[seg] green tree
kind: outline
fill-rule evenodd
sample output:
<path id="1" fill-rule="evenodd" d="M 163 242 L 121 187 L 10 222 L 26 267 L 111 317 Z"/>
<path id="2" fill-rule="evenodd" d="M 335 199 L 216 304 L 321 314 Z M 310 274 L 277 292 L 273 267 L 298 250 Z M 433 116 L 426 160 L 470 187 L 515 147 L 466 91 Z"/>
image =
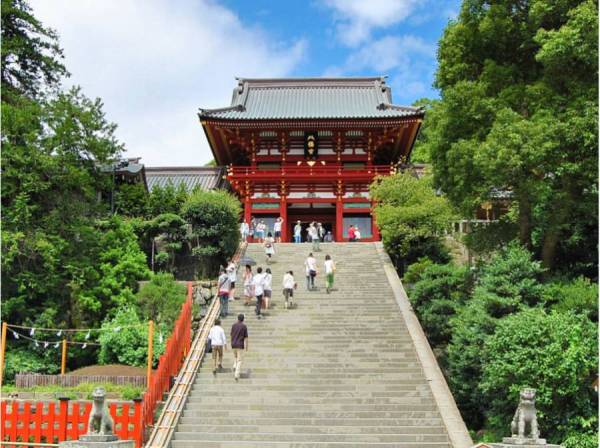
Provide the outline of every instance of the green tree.
<path id="1" fill-rule="evenodd" d="M 183 206 L 182 215 L 192 227 L 191 237 L 192 253 L 200 262 L 201 274 L 205 276 L 215 274 L 220 264 L 224 264 L 227 258 L 233 255 L 240 241 L 240 235 L 238 229 L 238 223 L 241 212 L 241 206 L 237 198 L 225 191 L 219 190 L 215 191 L 196 191 L 188 199 Z"/>
<path id="2" fill-rule="evenodd" d="M 141 320 L 133 307 L 127 306 L 118 310 L 112 319 L 108 319 L 103 323 L 99 341 L 101 345 L 97 361 L 101 364 L 109 364 L 116 363 L 133 366 L 145 366 L 147 362 L 148 348 L 148 327 L 147 322 Z M 153 342 L 153 365 L 157 366 L 160 355 L 164 352 L 167 337 L 165 327 L 158 325 L 154 333 Z"/>
<path id="3" fill-rule="evenodd" d="M 164 187 L 156 186 L 152 189 L 148 197 L 148 203 L 147 218 L 153 218 L 162 214 L 181 214 L 181 208 L 189 196 L 184 184 L 180 183 L 176 188 L 170 180 Z"/>
<path id="4" fill-rule="evenodd" d="M 472 283 L 468 268 L 456 266 L 452 264 L 431 264 L 425 268 L 409 291 L 410 301 L 418 317 L 430 343 L 434 347 L 445 347 L 449 342 L 451 335 L 450 318 L 455 315 L 457 311 L 468 299 L 471 291 Z"/>
<path id="5" fill-rule="evenodd" d="M 459 17 L 448 25 L 440 42 L 436 83 L 442 98 L 429 113 L 436 120 L 429 123 L 423 151 L 429 153 L 434 165 L 435 183 L 463 213 L 471 213 L 498 188 L 512 192 L 517 216 L 518 234 L 521 244 L 534 250 L 548 268 L 577 269 L 593 274 L 596 264 L 597 226 L 598 52 L 598 9 L 595 0 L 554 2 L 549 0 L 519 1 L 464 0 Z"/>
<path id="6" fill-rule="evenodd" d="M 142 320 L 152 320 L 158 324 L 163 324 L 166 329 L 170 332 L 181 311 L 181 307 L 185 300 L 187 290 L 184 285 L 176 282 L 172 274 L 166 273 L 158 273 L 151 276 L 150 281 L 142 285 L 136 296 L 136 301 Z"/>
<path id="7" fill-rule="evenodd" d="M 420 179 L 407 172 L 391 176 L 377 179 L 371 186 L 371 195 L 377 203 L 374 212 L 382 237 L 384 245 L 389 254 L 397 260 L 402 260 L 408 264 L 423 256 L 427 256 L 435 261 L 447 261 L 447 252 L 443 249 L 439 235 L 448 228 L 454 216 L 451 206 L 445 198 L 437 195 L 432 187 L 431 178 L 427 177 Z"/>
<path id="8" fill-rule="evenodd" d="M 22 102 L 23 97 L 34 99 L 45 93 L 49 89 L 57 88 L 60 78 L 69 74 L 62 63 L 63 53 L 58 43 L 57 33 L 53 30 L 45 27 L 31 14 L 31 9 L 25 0 L 2 0 L 1 9 L 1 35 L 2 41 L 0 73 L 0 79 L 2 86 L 2 101 L 11 103 Z"/>
<path id="9" fill-rule="evenodd" d="M 499 322 L 495 333 L 486 340 L 481 354 L 482 378 L 479 387 L 483 393 L 489 427 L 499 435 L 507 433 L 519 398 L 519 391 L 526 386 L 536 388 L 536 404 L 541 433 L 552 442 L 558 443 L 570 434 L 596 434 L 597 423 L 597 397 L 592 387 L 592 382 L 596 375 L 598 363 L 597 327 L 584 316 L 571 313 L 556 313 L 546 314 L 542 309 L 528 309 L 508 317 Z"/>
<path id="10" fill-rule="evenodd" d="M 448 346 L 448 378 L 453 394 L 462 413 L 473 428 L 480 428 L 483 423 L 483 414 L 485 410 L 485 403 L 477 389 L 481 378 L 481 352 L 488 337 L 494 333 L 500 320 L 510 315 L 532 306 L 544 304 L 545 290 L 540 281 L 543 271 L 539 262 L 533 261 L 531 253 L 517 245 L 512 245 L 497 254 L 481 268 L 472 296 L 451 320 L 451 340 Z"/>

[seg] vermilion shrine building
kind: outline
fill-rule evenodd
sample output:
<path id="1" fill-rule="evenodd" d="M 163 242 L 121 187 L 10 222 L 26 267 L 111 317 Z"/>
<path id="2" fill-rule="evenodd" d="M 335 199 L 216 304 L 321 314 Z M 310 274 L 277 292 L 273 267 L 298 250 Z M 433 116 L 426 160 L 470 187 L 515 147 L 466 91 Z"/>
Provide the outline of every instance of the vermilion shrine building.
<path id="1" fill-rule="evenodd" d="M 422 109 L 392 104 L 391 90 L 382 76 L 373 78 L 239 79 L 230 106 L 217 109 L 200 109 L 199 117 L 217 163 L 226 167 L 226 179 L 244 204 L 244 219 L 249 221 L 251 216 L 264 220 L 271 227 L 277 216 L 284 217 L 283 241 L 289 241 L 294 223 L 299 220 L 305 224 L 316 219 L 333 233 L 335 241 L 346 240 L 349 224 L 358 225 L 365 241 L 379 240 L 379 234 L 372 215 L 373 203 L 369 196 L 369 185 L 376 176 L 394 174 L 398 167 L 407 163 L 424 115 Z"/>

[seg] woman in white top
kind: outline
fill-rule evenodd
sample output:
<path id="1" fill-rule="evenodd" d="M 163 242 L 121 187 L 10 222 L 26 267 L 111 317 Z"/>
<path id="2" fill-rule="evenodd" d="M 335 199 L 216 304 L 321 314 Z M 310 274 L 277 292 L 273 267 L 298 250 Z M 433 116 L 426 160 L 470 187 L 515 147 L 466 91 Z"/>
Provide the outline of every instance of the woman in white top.
<path id="1" fill-rule="evenodd" d="M 355 240 L 358 241 L 361 239 L 361 235 L 358 227 L 356 227 L 355 230 Z"/>
<path id="2" fill-rule="evenodd" d="M 315 278 L 317 274 L 317 262 L 312 253 L 309 253 L 309 255 L 305 262 L 306 273 L 307 285 L 307 290 L 311 290 L 315 289 Z"/>
<path id="3" fill-rule="evenodd" d="M 254 295 L 252 280 L 253 280 L 253 276 L 252 269 L 250 265 L 246 265 L 243 277 L 244 293 L 244 305 L 249 306 L 252 299 Z"/>
<path id="4" fill-rule="evenodd" d="M 335 265 L 333 261 L 329 255 L 326 255 L 324 264 L 326 277 L 326 291 L 328 295 L 333 287 L 334 278 L 334 274 L 336 269 Z"/>
<path id="5" fill-rule="evenodd" d="M 293 298 L 293 292 L 297 285 L 293 276 L 293 271 L 287 271 L 283 278 L 283 292 L 285 300 L 285 306 L 284 304 L 285 310 L 293 306 L 292 300 Z"/>
<path id="6" fill-rule="evenodd" d="M 272 256 L 276 253 L 274 247 L 275 241 L 270 232 L 269 232 L 266 237 L 263 245 L 265 249 L 266 259 L 266 263 L 269 264 Z"/>
<path id="7" fill-rule="evenodd" d="M 264 307 L 265 309 L 269 309 L 269 305 L 270 299 L 272 295 L 272 274 L 270 268 L 266 268 L 265 272 L 265 276 L 263 284 L 264 294 Z"/>
<path id="8" fill-rule="evenodd" d="M 227 274 L 230 282 L 230 286 L 229 299 L 231 301 L 235 299 L 235 291 L 237 276 L 237 266 L 233 259 L 230 259 L 229 263 L 226 269 Z"/>

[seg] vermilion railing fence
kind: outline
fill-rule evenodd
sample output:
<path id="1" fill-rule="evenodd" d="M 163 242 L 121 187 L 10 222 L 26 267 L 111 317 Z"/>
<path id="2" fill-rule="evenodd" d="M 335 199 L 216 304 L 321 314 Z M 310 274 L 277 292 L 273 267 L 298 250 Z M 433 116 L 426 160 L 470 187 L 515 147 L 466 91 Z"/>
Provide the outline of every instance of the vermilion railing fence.
<path id="1" fill-rule="evenodd" d="M 164 393 L 168 392 L 171 386 L 171 378 L 177 375 L 185 357 L 189 351 L 191 342 L 192 300 L 192 283 L 188 281 L 187 297 L 179 317 L 174 327 L 172 335 L 167 341 L 165 352 L 159 359 L 159 364 L 157 369 L 153 373 L 151 381 L 147 388 L 143 398 L 143 410 L 142 417 L 145 425 L 152 425 L 157 402 L 162 401 Z"/>
<path id="2" fill-rule="evenodd" d="M 135 440 L 137 448 L 142 448 L 147 426 L 152 425 L 157 404 L 171 387 L 171 379 L 177 375 L 186 356 L 190 349 L 191 341 L 192 306 L 192 283 L 188 282 L 187 296 L 171 335 L 167 341 L 164 354 L 160 357 L 158 367 L 154 372 L 142 400 L 131 402 L 110 402 L 109 409 L 115 424 L 115 434 L 121 439 Z M 63 399 L 58 402 L 15 400 L 10 399 L 0 402 L 0 440 L 14 442 L 56 443 L 66 440 L 75 440 L 81 435 L 87 433 L 87 423 L 92 405 L 90 401 L 69 403 L 69 399 Z"/>
<path id="3" fill-rule="evenodd" d="M 0 404 L 1 432 L 1 441 L 43 443 L 56 443 L 66 440 L 77 440 L 79 436 L 87 433 L 87 425 L 92 406 L 90 401 L 75 401 L 71 402 L 67 399 L 62 399 L 58 402 L 16 400 L 4 401 Z M 120 439 L 135 440 L 138 447 L 141 446 L 143 432 L 141 399 L 134 402 L 111 402 L 108 407 L 114 422 L 114 432 Z"/>

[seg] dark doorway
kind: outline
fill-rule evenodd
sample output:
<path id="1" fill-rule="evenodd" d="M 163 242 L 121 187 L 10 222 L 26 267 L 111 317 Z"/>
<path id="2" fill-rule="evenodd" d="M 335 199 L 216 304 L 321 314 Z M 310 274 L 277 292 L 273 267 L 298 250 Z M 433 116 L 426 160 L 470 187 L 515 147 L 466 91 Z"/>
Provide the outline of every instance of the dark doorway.
<path id="1" fill-rule="evenodd" d="M 335 234 L 335 205 L 319 203 L 316 204 L 306 203 L 300 204 L 291 204 L 288 208 L 287 214 L 288 218 L 287 228 L 288 232 L 288 242 L 294 242 L 294 227 L 300 220 L 302 228 L 301 238 L 303 243 L 307 241 L 307 233 L 306 231 L 311 221 L 320 222 L 325 229 L 326 233 L 331 232 L 332 238 Z"/>

